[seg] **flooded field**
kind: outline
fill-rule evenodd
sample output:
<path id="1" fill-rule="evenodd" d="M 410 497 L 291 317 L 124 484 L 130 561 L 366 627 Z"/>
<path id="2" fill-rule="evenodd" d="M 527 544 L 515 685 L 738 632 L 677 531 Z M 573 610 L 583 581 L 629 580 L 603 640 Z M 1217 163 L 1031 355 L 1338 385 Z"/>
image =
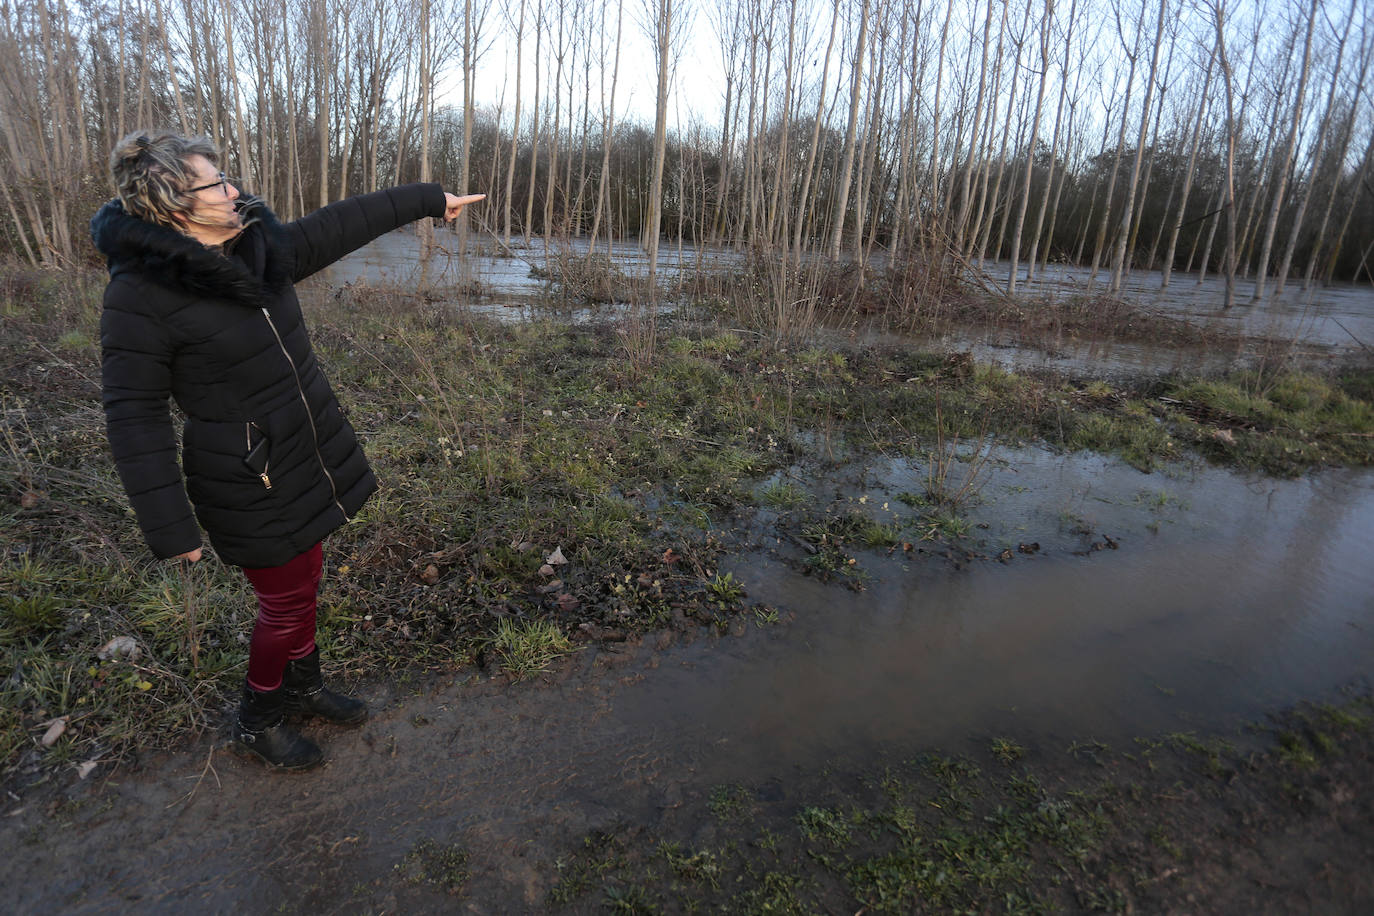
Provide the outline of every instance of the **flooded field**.
<path id="1" fill-rule="evenodd" d="M 1124 276 L 1121 295 L 1140 306 L 1201 323 L 1210 323 L 1248 335 L 1293 340 L 1342 349 L 1374 346 L 1374 287 L 1348 284 L 1305 286 L 1301 277 L 1290 278 L 1277 296 L 1275 278 L 1268 279 L 1263 297 L 1255 299 L 1255 279 L 1237 278 L 1233 308 L 1224 310 L 1225 280 L 1212 271 L 1203 279 L 1196 273 L 1173 273 L 1168 288 L 1162 288 L 1162 272 L 1134 270 Z M 1102 268 L 1094 275 L 1086 268 L 1052 264 L 1027 284 L 1022 266 L 1017 293 L 1058 297 L 1108 289 L 1111 272 Z M 1009 263 L 985 263 L 990 278 L 1005 284 Z"/>
<path id="2" fill-rule="evenodd" d="M 1160 290 L 1160 272 L 1135 271 L 1128 274 L 1122 294 L 1136 307 L 1224 331 L 1230 336 L 1264 337 L 1290 345 L 1280 355 L 1291 364 L 1319 369 L 1353 357 L 1367 358 L 1374 343 L 1374 288 L 1367 285 L 1304 288 L 1300 278 L 1287 284 L 1282 295 L 1274 298 L 1272 281 L 1265 299 L 1252 303 L 1253 281 L 1239 282 L 1235 307 L 1223 311 L 1224 281 L 1212 274 L 1200 282 L 1196 274 L 1175 273 L 1167 290 Z M 382 287 L 416 288 L 423 282 L 436 289 L 477 285 L 483 292 L 466 303 L 467 309 L 506 321 L 523 320 L 536 313 L 545 282 L 539 275 L 551 257 L 586 254 L 586 240 L 572 240 L 549 250 L 541 239 L 513 239 L 509 249 L 494 235 L 471 232 L 468 257 L 458 257 L 458 237 L 449 230 L 438 231 L 436 253 L 427 270 L 422 266 L 418 237 L 403 231 L 390 233 L 334 265 L 320 277 L 325 285 L 364 284 Z M 1257 359 L 1245 346 L 1176 348 L 1136 341 L 1107 343 L 1066 337 L 1045 346 L 1027 345 L 1013 333 L 989 329 L 970 329 L 938 338 L 901 341 L 917 346 L 967 350 L 977 359 L 1017 370 L 1046 370 L 1092 377 L 1159 375 L 1177 372 L 1216 373 Z M 1061 299 L 1106 290 L 1111 274 L 1102 269 L 1090 284 L 1088 270 L 1054 264 L 1027 284 L 1022 267 L 1018 295 Z M 744 257 L 732 249 L 663 245 L 658 266 L 664 285 L 690 272 L 740 268 Z M 635 242 L 621 242 L 614 245 L 613 262 L 626 276 L 644 276 L 648 258 Z M 990 282 L 1005 284 L 1008 265 L 989 261 L 982 265 Z M 571 321 L 604 316 L 607 311 L 588 308 L 564 316 Z M 895 342 L 888 334 L 869 339 Z"/>
<path id="3" fill-rule="evenodd" d="M 727 635 L 664 633 L 641 642 L 587 645 L 548 682 L 516 684 L 472 670 L 449 683 L 369 684 L 378 713 L 359 733 L 316 729 L 332 758 L 321 772 L 274 779 L 205 741 L 181 754 L 144 760 L 99 786 L 77 787 L 66 804 L 48 812 L 13 805 L 2 826 L 9 855 L 0 869 L 15 912 L 141 912 L 540 910 L 557 872 L 551 862 L 589 831 L 635 823 L 688 839 L 714 828 L 700 820 L 704 803 L 721 785 L 744 785 L 781 806 L 824 785 L 824 774 L 934 747 L 956 752 L 1004 734 L 1040 754 L 1081 739 L 1128 746 L 1133 735 L 1180 732 L 1236 734 L 1235 724 L 1297 699 L 1322 699 L 1367 675 L 1374 647 L 1374 569 L 1363 557 L 1374 532 L 1374 474 L 1336 470 L 1282 482 L 1187 465 L 1146 475 L 1105 459 L 1025 449 L 997 453 L 980 483 L 971 536 L 951 552 L 926 552 L 927 544 L 857 554 L 858 589 L 800 574 L 801 549 L 779 534 L 766 510 L 748 522 L 753 542 L 726 565 L 757 606 Z M 820 506 L 890 521 L 911 515 L 898 497 L 919 488 L 924 474 L 903 462 L 881 462 L 797 480 Z M 432 886 L 398 879 L 424 843 L 455 844 L 472 853 L 461 904 Z M 33 873 L 61 876 L 61 880 L 27 881 Z"/>
<path id="4" fill-rule="evenodd" d="M 1277 479 L 1181 461 L 1144 474 L 1115 457 L 1010 445 L 944 465 L 945 489 L 965 492 L 958 533 L 931 538 L 916 504 L 932 472 L 926 461 L 848 452 L 818 431 L 797 433 L 804 461 L 753 486 L 758 507 L 769 489 L 795 495 L 790 508 L 753 508 L 717 517 L 712 535 L 733 546 L 718 568 L 744 591 L 746 607 L 719 630 L 686 621 L 639 636 L 579 629 L 577 650 L 541 679 L 518 683 L 492 666 L 443 663 L 358 684 L 375 714 L 358 732 L 306 726 L 330 758 L 324 769 L 288 777 L 269 775 L 226 749 L 231 709 L 220 710 L 213 730 L 173 754 L 141 754 L 78 779 L 76 758 L 56 762 L 41 784 L 11 795 L 0 813 L 0 874 L 13 913 L 221 912 L 547 912 L 568 862 L 594 835 L 649 835 L 690 848 L 724 848 L 738 840 L 712 812 L 719 798 L 746 797 L 769 829 L 795 828 L 799 810 L 840 785 L 879 785 L 888 766 L 935 753 L 975 757 L 999 741 L 1055 777 L 1075 745 L 1134 752 L 1142 735 L 1229 741 L 1246 754 L 1275 740 L 1254 723 L 1297 703 L 1335 701 L 1350 687 L 1367 691 L 1374 648 L 1374 471 L 1322 467 L 1296 479 Z M 992 363 L 1074 373 L 1134 376 L 1228 368 L 1240 354 L 1072 341 L 1037 349 L 995 331 L 933 342 Z M 442 247 L 433 268 L 445 283 L 481 282 L 480 308 L 514 321 L 536 314 L 538 252 L 456 259 Z M 394 233 L 330 270 L 325 283 L 406 286 L 420 282 L 414 237 Z M 824 570 L 814 562 L 815 541 L 797 537 L 809 523 L 858 514 L 895 532 L 891 549 L 845 548 L 852 556 Z M 1370 316 L 1366 292 L 1274 308 L 1266 320 L 1287 329 L 1318 309 L 1360 334 Z M 1331 793 L 1352 820 L 1369 797 L 1364 773 Z M 1312 359 L 1342 359 L 1355 351 L 1313 325 Z M 1298 887 L 1329 860 L 1317 844 L 1299 848 Z M 1330 892 L 1340 903 L 1374 897 L 1351 870 Z M 1228 856 L 1231 844 L 1205 820 L 1188 828 Z M 845 342 L 932 344 L 844 333 Z M 592 893 L 570 909 L 597 912 L 606 901 Z M 1182 299 L 1155 307 L 1208 313 Z M 1267 793 L 1286 798 L 1282 772 Z M 616 252 L 628 272 L 638 255 Z M 1191 909 L 1186 890 L 1171 903 Z"/>

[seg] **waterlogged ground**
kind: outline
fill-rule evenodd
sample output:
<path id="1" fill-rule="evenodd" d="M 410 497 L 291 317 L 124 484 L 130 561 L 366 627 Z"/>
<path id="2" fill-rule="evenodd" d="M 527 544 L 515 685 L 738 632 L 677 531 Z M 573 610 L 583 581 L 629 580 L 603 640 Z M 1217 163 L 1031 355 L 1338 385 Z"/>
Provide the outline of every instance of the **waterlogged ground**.
<path id="1" fill-rule="evenodd" d="M 1280 291 L 1272 277 L 1258 299 L 1254 279 L 1238 278 L 1232 309 L 1224 310 L 1225 281 L 1215 273 L 1175 272 L 1166 287 L 1160 271 L 1131 270 L 1124 275 L 1121 294 L 1138 305 L 1202 324 L 1216 323 L 1248 336 L 1269 336 L 1340 349 L 1374 346 L 1374 290 L 1369 285 L 1305 283 L 1302 277 L 1290 278 Z M 439 288 L 478 280 L 493 301 L 514 301 L 539 293 L 544 281 L 531 268 L 545 268 L 550 258 L 586 255 L 587 240 L 575 239 L 548 245 L 540 237 L 526 241 L 516 235 L 507 246 L 499 235 L 475 227 L 466 234 L 470 254 L 459 258 L 460 240 L 452 230 L 437 230 L 435 256 L 427 269 L 422 266 L 418 239 L 412 232 L 392 232 L 332 266 L 325 278 L 332 284 L 364 282 L 376 286 L 413 287 L 423 277 Z M 1107 290 L 1111 271 L 1052 264 L 1028 278 L 1024 263 L 1018 267 L 1017 295 L 1062 298 Z M 723 247 L 662 244 L 658 266 L 664 283 L 697 270 L 739 269 L 745 261 L 740 252 Z M 617 242 L 610 251 L 611 262 L 627 277 L 647 274 L 647 255 L 636 242 Z M 991 285 L 1004 289 L 1010 272 L 1010 262 L 985 261 L 979 267 Z M 597 253 L 608 253 L 603 241 Z"/>
<path id="2" fill-rule="evenodd" d="M 1113 460 L 1018 448 L 947 468 L 947 490 L 973 474 L 967 536 L 948 549 L 924 541 L 904 498 L 921 491 L 927 471 L 896 460 L 785 474 L 759 486 L 800 496 L 743 522 L 750 542 L 727 565 L 754 606 L 729 632 L 664 632 L 636 642 L 587 644 L 546 680 L 519 684 L 472 669 L 445 680 L 362 684 L 376 714 L 359 732 L 314 728 L 331 760 L 318 772 L 277 777 L 229 754 L 212 734 L 183 752 L 75 782 L 55 800 L 9 799 L 0 815 L 0 883 L 14 912 L 393 912 L 680 911 L 692 908 L 821 912 L 956 905 L 910 871 L 862 885 L 852 846 L 862 824 L 907 829 L 906 815 L 862 820 L 864 792 L 896 800 L 922 777 L 943 786 L 929 804 L 973 805 L 961 787 L 1003 772 L 1037 787 L 1034 824 L 1056 811 L 1053 783 L 1111 770 L 1142 789 L 1107 810 L 1173 811 L 1131 867 L 1078 887 L 1076 876 L 1024 892 L 1054 910 L 1138 907 L 1154 911 L 1367 911 L 1374 898 L 1367 868 L 1370 833 L 1369 750 L 1337 745 L 1316 789 L 1301 765 L 1271 780 L 1293 788 L 1293 817 L 1247 806 L 1259 777 L 1242 762 L 1274 745 L 1274 735 L 1240 727 L 1299 701 L 1334 701 L 1367 676 L 1374 648 L 1374 568 L 1364 556 L 1374 535 L 1374 473 L 1332 470 L 1285 482 L 1186 465 L 1146 475 Z M 792 530 L 800 512 L 816 518 L 861 514 L 901 532 L 891 549 L 846 549 L 850 559 L 822 568 Z M 1225 753 L 1204 749 L 1200 792 L 1135 739 L 1166 735 L 1232 742 Z M 1200 801 L 1234 790 L 1222 813 L 1208 816 Z M 988 748 L 1027 768 L 998 770 Z"/>
<path id="3" fill-rule="evenodd" d="M 1355 356 L 1367 358 L 1374 341 L 1374 286 L 1304 284 L 1301 277 L 1289 281 L 1280 293 L 1271 279 L 1262 299 L 1254 300 L 1254 280 L 1239 281 L 1233 309 L 1224 310 L 1224 281 L 1213 274 L 1176 273 L 1164 288 L 1161 272 L 1137 270 L 1126 273 L 1121 295 L 1139 310 L 1180 320 L 1235 340 L 1235 345 L 1190 347 L 1147 340 L 1112 341 L 1066 335 L 1027 343 L 1015 329 L 961 328 L 936 339 L 907 339 L 901 343 L 924 348 L 969 350 L 977 360 L 1017 371 L 1047 370 L 1089 377 L 1122 378 L 1176 374 L 1218 374 L 1241 365 L 1289 365 L 1321 372 Z M 476 289 L 483 295 L 465 301 L 466 310 L 507 322 L 547 312 L 544 272 L 552 258 L 585 256 L 588 242 L 581 238 L 549 246 L 541 239 L 513 238 L 509 247 L 495 234 L 474 228 L 467 234 L 468 256 L 459 258 L 461 241 L 453 231 L 439 229 L 433 259 L 425 266 L 418 237 L 407 231 L 389 233 L 331 267 L 320 277 L 326 285 L 360 284 L 388 288 Z M 1024 264 L 1018 271 L 1018 295 L 1062 301 L 1107 290 L 1111 272 L 1055 265 L 1027 280 Z M 669 287 L 678 277 L 744 267 L 744 255 L 730 248 L 664 245 L 659 252 L 660 283 Z M 625 277 L 644 277 L 648 258 L 636 242 L 619 242 L 610 251 L 611 264 Z M 989 288 L 1005 286 L 1010 263 L 988 261 L 981 265 Z M 562 315 L 572 322 L 604 315 L 608 310 L 583 307 Z M 1264 338 L 1274 343 L 1257 353 L 1245 339 Z M 874 343 L 892 343 L 894 338 L 885 333 L 871 338 Z"/>

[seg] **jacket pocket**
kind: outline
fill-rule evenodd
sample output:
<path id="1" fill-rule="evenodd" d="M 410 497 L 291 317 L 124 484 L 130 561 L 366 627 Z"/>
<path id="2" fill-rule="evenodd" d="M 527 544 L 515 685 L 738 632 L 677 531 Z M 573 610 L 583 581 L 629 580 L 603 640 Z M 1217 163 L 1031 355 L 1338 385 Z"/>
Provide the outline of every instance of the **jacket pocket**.
<path id="1" fill-rule="evenodd" d="M 261 481 L 265 489 L 271 489 L 272 485 L 269 473 L 270 469 L 270 441 L 255 422 L 249 421 L 244 424 L 246 452 L 242 461 Z"/>

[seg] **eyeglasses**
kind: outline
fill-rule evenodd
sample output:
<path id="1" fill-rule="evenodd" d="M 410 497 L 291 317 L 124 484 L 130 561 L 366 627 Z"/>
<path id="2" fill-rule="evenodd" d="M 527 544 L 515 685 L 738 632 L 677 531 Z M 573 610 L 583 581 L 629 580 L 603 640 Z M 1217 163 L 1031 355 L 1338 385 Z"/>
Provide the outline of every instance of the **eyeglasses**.
<path id="1" fill-rule="evenodd" d="M 231 179 L 227 178 L 223 172 L 220 172 L 217 181 L 200 186 L 188 189 L 183 193 L 195 193 L 204 190 L 217 187 L 221 187 L 224 193 L 227 195 L 227 184 Z"/>

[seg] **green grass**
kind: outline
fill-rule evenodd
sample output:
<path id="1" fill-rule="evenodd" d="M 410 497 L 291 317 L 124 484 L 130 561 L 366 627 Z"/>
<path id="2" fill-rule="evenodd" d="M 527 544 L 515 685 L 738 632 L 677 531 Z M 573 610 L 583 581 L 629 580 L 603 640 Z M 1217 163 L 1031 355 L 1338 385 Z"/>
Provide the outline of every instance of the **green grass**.
<path id="1" fill-rule="evenodd" d="M 499 667 L 521 680 L 543 674 L 556 659 L 573 652 L 574 646 L 555 623 L 544 620 L 516 621 L 503 618 L 491 639 L 489 648 Z"/>
<path id="2" fill-rule="evenodd" d="M 767 483 L 758 492 L 758 497 L 761 504 L 771 508 L 785 510 L 800 508 L 808 504 L 812 500 L 807 492 L 802 488 L 788 481 L 776 480 Z"/>
<path id="3" fill-rule="evenodd" d="M 742 821 L 749 819 L 753 814 L 755 809 L 752 792 L 741 785 L 732 784 L 716 786 L 711 790 L 707 806 L 712 816 L 723 822 Z"/>
<path id="4" fill-rule="evenodd" d="M 991 751 L 994 757 L 1004 764 L 1010 765 L 1021 759 L 1025 755 L 1026 751 L 1024 747 L 1012 739 L 1004 737 L 1000 737 L 993 740 L 991 747 Z"/>
<path id="5" fill-rule="evenodd" d="M 460 894 L 471 875 L 467 866 L 471 855 L 457 844 L 441 844 L 428 837 L 419 841 L 394 868 L 398 875 L 407 884 L 436 886 L 452 896 Z"/>
<path id="6" fill-rule="evenodd" d="M 919 538 L 923 540 L 937 540 L 956 541 L 970 537 L 973 531 L 973 523 L 966 518 L 950 511 L 931 511 L 923 514 L 914 526 Z"/>

